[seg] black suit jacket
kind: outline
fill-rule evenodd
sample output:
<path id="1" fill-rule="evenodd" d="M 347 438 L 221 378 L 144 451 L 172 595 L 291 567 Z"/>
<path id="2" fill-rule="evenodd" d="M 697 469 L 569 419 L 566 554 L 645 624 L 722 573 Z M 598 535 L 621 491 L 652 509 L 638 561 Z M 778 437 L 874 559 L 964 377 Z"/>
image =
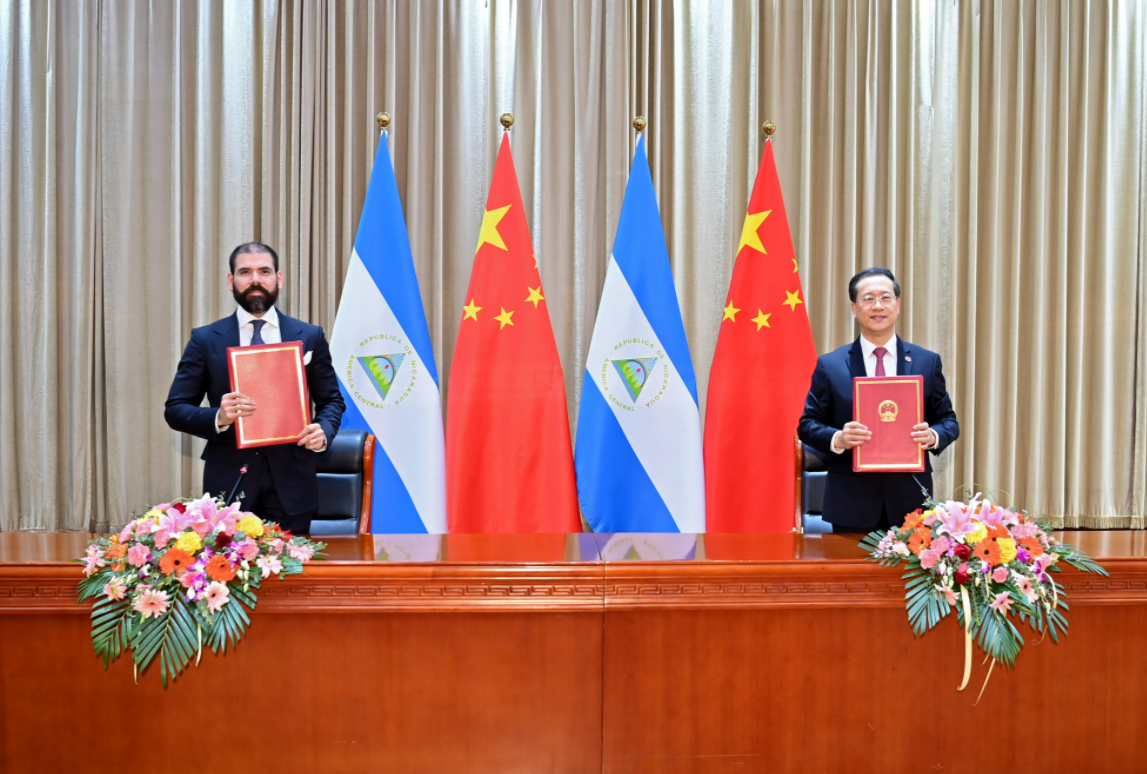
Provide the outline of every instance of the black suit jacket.
<path id="1" fill-rule="evenodd" d="M 898 473 L 856 473 L 852 471 L 853 457 L 850 449 L 839 455 L 831 452 L 832 437 L 848 422 L 853 420 L 853 377 L 867 375 L 860 343 L 860 339 L 818 358 L 804 412 L 799 424 L 798 435 L 803 442 L 824 454 L 828 473 L 822 515 L 827 522 L 862 530 L 875 529 L 885 508 L 892 524 L 898 525 L 906 514 L 921 506 L 924 498 L 920 488 L 923 484 L 932 494 L 931 461 L 925 456 L 926 473 L 920 474 Z M 937 434 L 939 443 L 929 451 L 938 455 L 959 436 L 959 425 L 946 388 L 940 355 L 909 343 L 897 337 L 897 375 L 923 375 L 924 419 Z"/>
<path id="2" fill-rule="evenodd" d="M 295 444 L 288 444 L 249 449 L 237 449 L 234 424 L 216 434 L 215 421 L 222 396 L 231 391 L 226 348 L 240 345 L 237 313 L 194 330 L 178 366 L 165 406 L 165 419 L 171 428 L 207 439 L 202 457 L 208 464 L 204 477 L 204 490 L 213 493 L 228 490 L 234 483 L 242 466 L 253 461 L 257 452 L 266 455 L 277 492 L 287 513 L 293 515 L 314 511 L 317 506 L 316 464 L 319 454 Z M 345 407 L 327 343 L 321 327 L 303 322 L 279 312 L 281 341 L 302 341 L 304 353 L 311 352 L 311 359 L 306 368 L 309 393 L 314 406 L 313 420 L 322 426 L 329 448 L 339 428 Z M 206 395 L 208 406 L 200 405 Z"/>

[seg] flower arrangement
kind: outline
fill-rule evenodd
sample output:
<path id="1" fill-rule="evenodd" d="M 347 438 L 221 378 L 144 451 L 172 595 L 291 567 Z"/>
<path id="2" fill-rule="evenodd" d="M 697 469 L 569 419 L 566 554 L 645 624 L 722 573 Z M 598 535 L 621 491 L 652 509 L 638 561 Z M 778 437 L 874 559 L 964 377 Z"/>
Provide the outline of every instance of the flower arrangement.
<path id="1" fill-rule="evenodd" d="M 1060 633 L 1066 633 L 1064 588 L 1052 577 L 1065 563 L 1083 571 L 1105 575 L 1109 574 L 1089 556 L 1072 546 L 1059 544 L 1039 521 L 1025 514 L 989 502 L 978 494 L 968 502 L 926 500 L 924 507 L 907 515 L 902 527 L 873 532 L 861 540 L 861 546 L 870 552 L 870 559 L 888 567 L 905 563 L 907 615 L 917 637 L 926 633 L 954 608 L 960 625 L 965 630 L 965 669 L 959 691 L 966 687 L 970 674 L 973 637 L 989 657 L 1011 667 L 1025 642 L 1013 621 L 1013 617 L 1057 641 Z"/>
<path id="2" fill-rule="evenodd" d="M 301 573 L 303 564 L 318 555 L 326 545 L 287 532 L 234 505 L 225 506 L 223 500 L 206 495 L 199 499 L 157 505 L 124 527 L 119 534 L 92 539 L 82 561 L 86 578 L 79 583 L 79 601 L 97 597 L 92 614 L 92 641 L 106 668 L 126 650 L 131 650 L 137 676 L 159 655 L 162 684 L 182 673 L 192 657 L 201 658 L 204 641 L 217 653 L 238 644 L 250 622 L 246 609 L 254 610 L 260 583 L 274 575 L 283 576 Z"/>

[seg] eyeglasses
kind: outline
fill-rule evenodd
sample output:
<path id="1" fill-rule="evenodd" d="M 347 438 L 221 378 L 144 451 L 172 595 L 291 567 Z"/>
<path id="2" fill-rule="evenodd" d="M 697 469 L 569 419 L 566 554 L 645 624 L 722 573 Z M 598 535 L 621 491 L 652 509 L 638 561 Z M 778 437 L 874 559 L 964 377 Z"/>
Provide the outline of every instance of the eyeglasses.
<path id="1" fill-rule="evenodd" d="M 870 295 L 866 295 L 860 298 L 858 302 L 861 306 L 867 308 L 875 305 L 879 301 L 882 306 L 889 306 L 895 301 L 895 297 L 889 293 L 878 296 Z"/>

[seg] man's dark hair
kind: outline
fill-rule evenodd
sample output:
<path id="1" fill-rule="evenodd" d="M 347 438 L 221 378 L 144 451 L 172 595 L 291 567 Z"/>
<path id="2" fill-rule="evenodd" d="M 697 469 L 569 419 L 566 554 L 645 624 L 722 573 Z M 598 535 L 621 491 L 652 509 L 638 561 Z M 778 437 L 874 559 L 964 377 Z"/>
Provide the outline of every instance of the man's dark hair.
<path id="1" fill-rule="evenodd" d="M 861 281 L 867 278 L 877 276 L 882 276 L 892 281 L 894 288 L 895 297 L 899 300 L 901 293 L 901 289 L 893 274 L 889 269 L 881 267 L 870 267 L 859 272 L 853 276 L 849 283 L 848 289 L 849 293 L 850 301 L 854 303 L 857 301 L 858 286 Z"/>
<path id="2" fill-rule="evenodd" d="M 255 242 L 249 242 L 240 245 L 234 249 L 229 258 L 230 273 L 234 275 L 236 259 L 238 255 L 245 254 L 262 253 L 269 254 L 272 258 L 275 271 L 279 272 L 279 258 L 276 251 L 266 244 Z"/>

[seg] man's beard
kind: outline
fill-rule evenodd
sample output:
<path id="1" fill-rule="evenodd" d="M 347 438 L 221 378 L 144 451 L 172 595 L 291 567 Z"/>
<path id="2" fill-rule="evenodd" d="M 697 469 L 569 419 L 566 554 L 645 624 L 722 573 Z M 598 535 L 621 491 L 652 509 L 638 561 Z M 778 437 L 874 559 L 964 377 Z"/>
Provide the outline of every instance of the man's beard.
<path id="1" fill-rule="evenodd" d="M 249 313 L 255 315 L 261 315 L 276 303 L 278 295 L 278 287 L 265 288 L 255 285 L 251 285 L 244 291 L 240 292 L 237 288 L 233 288 L 233 297 L 240 306 Z M 260 293 L 253 292 L 259 290 L 264 291 Z"/>

